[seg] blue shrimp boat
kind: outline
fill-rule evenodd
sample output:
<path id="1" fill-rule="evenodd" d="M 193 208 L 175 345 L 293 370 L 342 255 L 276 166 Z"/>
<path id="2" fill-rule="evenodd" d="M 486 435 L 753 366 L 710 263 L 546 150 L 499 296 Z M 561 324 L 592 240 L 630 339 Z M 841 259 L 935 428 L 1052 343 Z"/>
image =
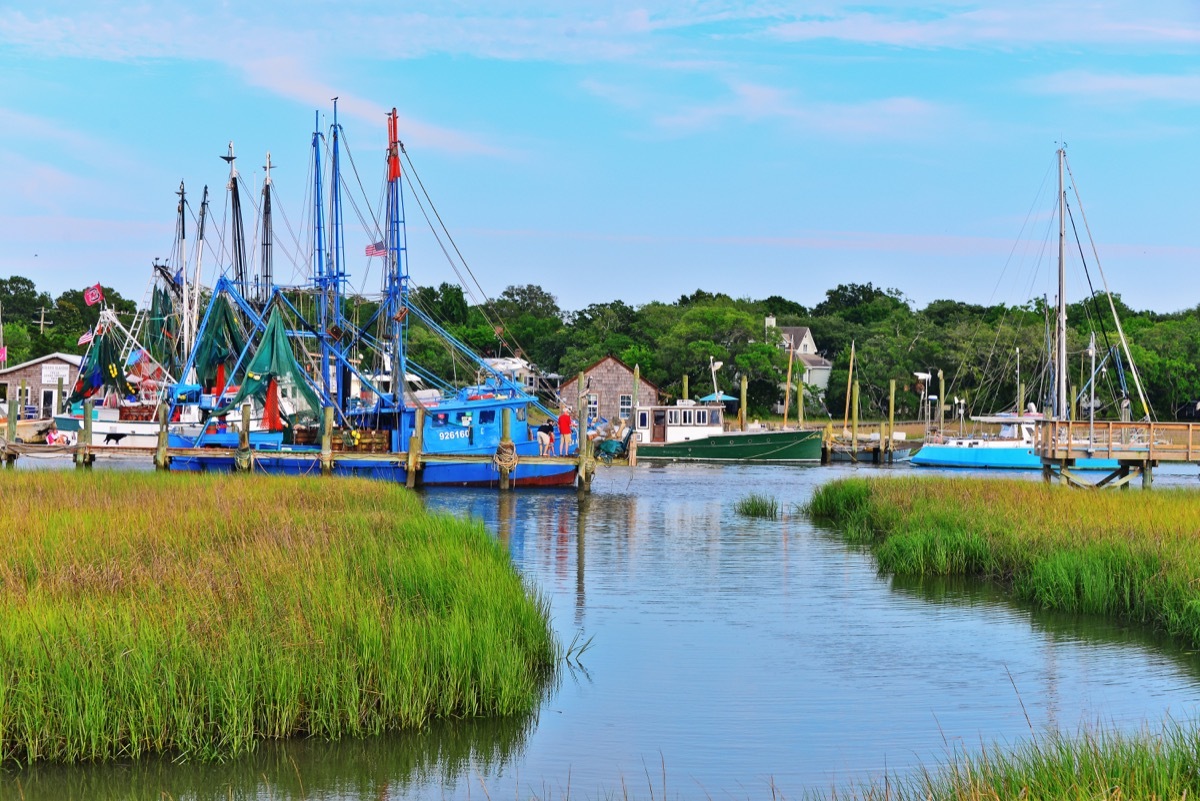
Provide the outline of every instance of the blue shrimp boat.
<path id="1" fill-rule="evenodd" d="M 198 329 L 196 344 L 182 374 L 197 376 L 198 386 L 179 387 L 175 402 L 199 401 L 215 422 L 251 401 L 262 410 L 262 427 L 276 438 L 251 441 L 252 470 L 278 474 L 307 474 L 319 471 L 324 410 L 333 409 L 333 473 L 408 483 L 410 443 L 421 442 L 415 485 L 492 486 L 500 484 L 502 464 L 509 472 L 510 486 L 573 486 L 578 475 L 575 463 L 524 461 L 539 454 L 539 447 L 526 415 L 532 407 L 551 415 L 532 394 L 492 367 L 410 300 L 400 161 L 402 150 L 394 108 L 388 123 L 386 232 L 384 240 L 367 246 L 367 255 L 386 258 L 382 295 L 375 310 L 361 326 L 345 312 L 356 299 L 347 294 L 340 187 L 341 147 L 336 101 L 328 148 L 331 173 L 327 228 L 321 188 L 323 144 L 319 120 L 312 139 L 314 178 L 312 281 L 292 288 L 272 283 L 265 253 L 261 280 L 251 288 L 242 265 L 218 279 Z M 171 469 L 189 471 L 245 469 L 247 455 L 228 451 L 237 434 L 229 428 L 200 436 L 191 450 L 172 450 Z M 411 326 L 420 326 L 441 339 L 456 359 L 471 366 L 475 377 L 469 386 L 458 386 L 408 357 Z M 270 209 L 268 188 L 264 187 L 263 217 Z M 511 445 L 501 441 L 506 416 Z"/>

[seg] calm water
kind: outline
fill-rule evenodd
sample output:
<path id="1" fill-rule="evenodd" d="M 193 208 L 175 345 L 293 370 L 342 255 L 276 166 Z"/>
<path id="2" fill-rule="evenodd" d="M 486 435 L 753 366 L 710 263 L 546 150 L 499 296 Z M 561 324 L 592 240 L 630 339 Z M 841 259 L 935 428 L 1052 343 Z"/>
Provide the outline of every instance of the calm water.
<path id="1" fill-rule="evenodd" d="M 1193 721 L 1200 698 L 1200 657 L 1136 628 L 1032 610 L 977 582 L 903 579 L 879 575 L 869 553 L 846 545 L 836 532 L 818 528 L 795 510 L 819 484 L 856 468 L 676 467 L 600 470 L 590 499 L 560 492 L 427 491 L 428 506 L 481 517 L 509 548 L 520 571 L 551 601 L 555 627 L 562 642 L 592 638 L 576 669 L 563 670 L 538 713 L 529 719 L 444 724 L 422 733 L 335 745 L 305 742 L 263 747 L 255 756 L 219 766 L 177 766 L 164 761 L 88 768 L 45 768 L 2 777 L 5 798 L 159 798 L 312 799 L 598 797 L 629 792 L 632 798 L 654 798 L 770 798 L 772 785 L 789 798 L 940 761 L 950 748 L 1017 742 L 1050 727 L 1069 732 L 1098 725 L 1130 731 L 1157 727 L 1168 717 Z M 734 514 L 734 503 L 753 490 L 777 496 L 788 512 L 781 521 L 745 520 Z M 1193 469 L 1156 473 L 1155 486 L 1200 484 Z M 859 474 L 884 475 L 888 470 L 858 468 Z"/>

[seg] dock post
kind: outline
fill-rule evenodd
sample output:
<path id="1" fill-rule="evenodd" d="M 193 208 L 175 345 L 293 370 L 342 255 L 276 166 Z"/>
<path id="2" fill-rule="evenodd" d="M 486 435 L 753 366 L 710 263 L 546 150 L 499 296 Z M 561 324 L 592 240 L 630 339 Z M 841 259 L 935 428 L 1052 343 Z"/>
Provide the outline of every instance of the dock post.
<path id="1" fill-rule="evenodd" d="M 577 404 L 575 412 L 575 417 L 577 421 L 576 436 L 577 453 L 582 454 L 582 442 L 586 438 L 587 414 L 585 387 L 585 372 L 579 371 L 577 378 Z M 569 446 L 563 454 L 569 453 Z"/>
<path id="2" fill-rule="evenodd" d="M 822 438 L 822 449 L 821 464 L 828 465 L 832 460 L 833 442 L 834 438 L 832 422 L 826 424 Z"/>
<path id="3" fill-rule="evenodd" d="M 689 377 L 687 373 L 684 373 L 682 377 L 682 386 L 681 399 L 685 400 L 689 398 Z M 635 374 L 635 384 L 637 379 Z"/>
<path id="4" fill-rule="evenodd" d="M 93 401 L 89 399 L 84 401 L 83 408 L 83 418 L 75 456 L 75 463 L 77 468 L 90 469 L 94 456 L 91 452 L 92 438 L 92 427 Z"/>
<path id="5" fill-rule="evenodd" d="M 511 430 L 511 409 L 507 408 L 502 409 L 501 424 L 501 434 L 499 451 L 507 452 L 512 447 Z M 500 476 L 499 489 L 507 492 L 510 488 L 510 469 L 505 462 L 500 465 Z"/>
<path id="6" fill-rule="evenodd" d="M 1070 387 L 1070 421 L 1079 421 L 1078 409 L 1077 388 L 1073 383 Z"/>
<path id="7" fill-rule="evenodd" d="M 64 399 L 64 380 L 62 376 L 57 377 L 57 390 L 55 407 L 52 413 L 57 414 L 64 410 L 65 406 Z"/>
<path id="8" fill-rule="evenodd" d="M 939 387 L 938 402 L 938 435 L 944 437 L 945 435 L 944 417 L 945 403 L 945 394 L 944 372 L 940 368 L 938 371 L 938 383 Z"/>
<path id="9" fill-rule="evenodd" d="M 747 393 L 748 381 L 747 377 L 744 373 L 741 377 L 740 392 L 740 408 L 739 412 L 740 420 L 740 427 L 742 431 L 746 431 L 748 419 L 747 410 Z"/>
<path id="10" fill-rule="evenodd" d="M 323 408 L 323 420 L 321 432 L 320 471 L 323 476 L 328 476 L 332 474 L 333 465 L 332 442 L 334 423 L 334 408 L 328 405 Z"/>
<path id="11" fill-rule="evenodd" d="M 1143 463 L 1141 472 L 1142 474 L 1142 489 L 1147 490 L 1151 489 L 1153 483 L 1151 462 L 1148 460 Z"/>
<path id="12" fill-rule="evenodd" d="M 12 469 L 15 465 L 16 453 L 10 448 L 15 444 L 17 427 L 17 417 L 10 400 L 8 410 L 6 426 L 6 450 L 4 456 L 6 468 Z"/>
<path id="13" fill-rule="evenodd" d="M 168 412 L 166 404 L 160 404 L 157 409 L 158 421 L 159 425 L 154 463 L 156 470 L 169 470 L 169 457 L 167 456 L 168 436 L 167 418 Z"/>
<path id="14" fill-rule="evenodd" d="M 418 406 L 416 411 L 415 426 L 409 442 L 406 463 L 406 487 L 411 489 L 416 487 L 417 472 L 420 468 L 420 458 L 423 448 L 423 431 L 425 422 L 426 412 L 424 406 Z"/>
<path id="15" fill-rule="evenodd" d="M 1018 401 L 1017 406 L 1017 417 L 1023 416 L 1023 414 L 1025 391 L 1024 384 L 1019 382 L 1017 394 Z"/>
<path id="16" fill-rule="evenodd" d="M 887 435 L 888 434 L 886 455 L 887 463 L 891 464 L 893 460 L 894 445 L 895 407 L 896 379 L 891 379 L 889 385 L 888 427 Z"/>
<path id="17" fill-rule="evenodd" d="M 252 458 L 249 439 L 251 416 L 251 407 L 249 403 L 242 403 L 238 439 L 238 452 L 234 459 L 235 472 L 252 472 Z"/>
<path id="18" fill-rule="evenodd" d="M 631 412 L 631 418 L 627 423 L 633 431 L 629 436 L 626 456 L 630 467 L 636 467 L 636 454 L 639 435 L 636 428 L 638 414 L 637 410 L 639 398 L 640 378 L 640 364 L 634 365 Z M 684 378 L 684 385 L 686 389 L 688 378 L 686 372 Z"/>
<path id="19" fill-rule="evenodd" d="M 859 405 L 859 381 L 855 380 L 852 387 L 852 436 L 851 440 L 852 450 L 852 461 L 857 461 L 858 441 Z"/>

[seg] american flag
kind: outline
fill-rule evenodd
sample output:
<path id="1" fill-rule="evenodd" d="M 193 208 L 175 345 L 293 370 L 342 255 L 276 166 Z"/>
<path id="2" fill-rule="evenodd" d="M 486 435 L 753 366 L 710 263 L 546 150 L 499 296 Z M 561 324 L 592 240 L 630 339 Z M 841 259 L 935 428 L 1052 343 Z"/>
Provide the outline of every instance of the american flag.
<path id="1" fill-rule="evenodd" d="M 365 255 L 368 257 L 381 257 L 386 255 L 387 249 L 384 242 L 380 241 L 366 246 L 365 251 Z"/>
<path id="2" fill-rule="evenodd" d="M 94 330 L 90 329 L 77 339 L 77 346 L 81 346 L 90 343 L 94 338 Z"/>

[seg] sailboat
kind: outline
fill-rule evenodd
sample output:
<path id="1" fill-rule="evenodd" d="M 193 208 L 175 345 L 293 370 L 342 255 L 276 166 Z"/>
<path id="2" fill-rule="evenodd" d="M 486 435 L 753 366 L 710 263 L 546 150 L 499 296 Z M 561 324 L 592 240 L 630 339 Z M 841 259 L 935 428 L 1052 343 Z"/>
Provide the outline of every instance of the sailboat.
<path id="1" fill-rule="evenodd" d="M 183 373 L 195 371 L 203 385 L 214 363 L 237 389 L 218 396 L 209 417 L 227 416 L 249 401 L 261 406 L 264 427 L 281 435 L 278 445 L 255 450 L 254 470 L 288 475 L 312 472 L 323 435 L 340 452 L 332 468 L 335 473 L 426 485 L 496 485 L 504 468 L 514 486 L 568 486 L 576 482 L 576 464 L 538 462 L 539 450 L 526 416 L 531 407 L 549 414 L 539 401 L 452 336 L 410 297 L 402 185 L 401 145 L 395 108 L 388 117 L 386 221 L 381 242 L 370 228 L 366 256 L 386 259 L 382 291 L 365 321 L 359 321 L 350 310 L 362 307 L 362 297 L 349 294 L 342 212 L 342 134 L 335 100 L 328 138 L 322 135 L 319 114 L 313 136 L 312 270 L 306 285 L 280 287 L 268 274 L 260 277 L 255 298 L 248 298 L 244 276 L 221 276 L 214 287 Z M 459 362 L 466 362 L 475 381 L 464 387 L 410 357 L 410 332 L 416 324 L 437 337 Z M 236 469 L 237 457 L 201 453 L 173 453 L 171 468 L 178 470 Z M 227 336 L 213 356 L 212 341 L 233 329 L 230 319 L 244 326 L 249 336 L 240 345 Z M 322 164 L 327 153 L 329 166 L 328 221 L 322 184 Z M 332 413 L 332 431 L 325 428 L 328 413 Z M 409 453 L 420 442 L 420 453 Z"/>
<path id="2" fill-rule="evenodd" d="M 998 414 L 971 416 L 973 422 L 999 428 L 998 434 L 946 436 L 940 427 L 930 428 L 923 445 L 910 461 L 915 466 L 928 467 L 1027 470 L 1041 470 L 1044 466 L 1034 444 L 1035 422 L 1045 419 L 1066 421 L 1072 417 L 1067 374 L 1067 318 L 1065 266 L 1067 214 L 1065 174 L 1068 170 L 1065 149 L 1057 150 L 1058 172 L 1058 219 L 1059 223 L 1058 288 L 1052 367 L 1053 382 L 1048 403 L 1049 415 L 1039 413 L 1035 404 L 1024 405 L 1024 398 L 1018 397 L 1014 410 Z M 1094 389 L 1097 377 L 1110 358 L 1116 365 L 1123 397 L 1121 408 L 1123 417 L 1129 408 L 1126 375 L 1131 376 L 1147 417 L 1149 408 L 1110 294 L 1109 303 L 1120 339 L 1121 350 L 1113 346 L 1098 368 L 1095 364 L 1096 349 L 1094 335 L 1088 352 L 1092 357 L 1092 372 L 1084 391 L 1091 391 L 1092 396 L 1087 403 L 1089 415 L 1095 415 Z M 1115 471 L 1119 466 L 1116 459 L 1089 458 L 1077 459 L 1073 469 Z M 928 386 L 929 372 L 916 375 Z M 1122 351 L 1129 366 L 1126 371 L 1121 360 Z M 936 398 L 936 404 L 942 408 L 944 399 Z M 933 416 L 927 412 L 927 425 Z M 928 409 L 929 404 L 923 401 L 922 407 Z"/>

